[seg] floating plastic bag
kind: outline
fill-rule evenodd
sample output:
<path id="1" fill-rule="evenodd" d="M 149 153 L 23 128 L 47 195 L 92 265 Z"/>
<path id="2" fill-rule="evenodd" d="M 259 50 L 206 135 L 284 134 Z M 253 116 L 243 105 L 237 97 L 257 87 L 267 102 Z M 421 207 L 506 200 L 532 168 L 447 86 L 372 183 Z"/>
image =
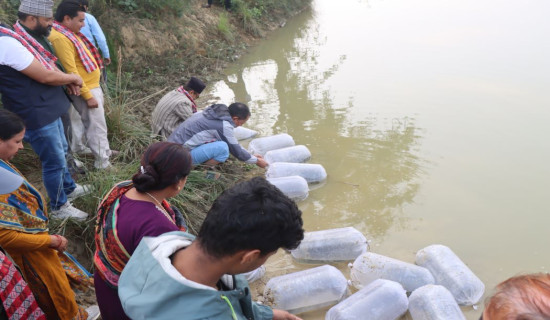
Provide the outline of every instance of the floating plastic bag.
<path id="1" fill-rule="evenodd" d="M 445 287 L 438 285 L 427 285 L 414 290 L 409 298 L 409 311 L 413 319 L 414 320 L 437 320 L 441 319 L 450 320 L 466 320 L 460 308 L 451 293 Z"/>
<path id="2" fill-rule="evenodd" d="M 264 298 L 267 302 L 271 302 L 273 308 L 285 310 L 295 314 L 330 306 L 340 301 L 348 293 L 347 281 L 343 274 L 333 266 L 325 265 L 318 267 L 281 276 L 275 277 L 269 280 L 265 287 L 264 294 Z"/>
<path id="3" fill-rule="evenodd" d="M 309 193 L 308 183 L 303 177 L 299 176 L 288 176 L 290 177 L 270 178 L 266 179 L 274 185 L 290 198 L 296 201 L 303 200 L 307 198 Z"/>
<path id="4" fill-rule="evenodd" d="M 463 305 L 472 305 L 479 301 L 484 292 L 484 284 L 455 254 L 451 249 L 443 245 L 431 245 L 417 252 L 416 257 L 416 264 L 425 267 L 431 272 L 435 279 L 437 284 L 441 285 L 448 289 L 453 295 L 458 304 Z"/>
<path id="5" fill-rule="evenodd" d="M 325 180 L 327 176 L 326 172 L 322 165 L 318 164 L 287 163 L 285 162 L 277 162 L 270 165 L 269 166 L 266 172 L 266 178 L 276 178 L 281 177 L 292 176 L 297 175 L 303 177 L 309 183 L 316 183 L 321 182 Z"/>
<path id="6" fill-rule="evenodd" d="M 253 154 L 257 154 L 264 155 L 269 151 L 283 148 L 292 146 L 296 145 L 293 139 L 290 135 L 286 134 L 280 134 L 276 135 L 253 139 L 248 146 L 248 151 Z"/>
<path id="7" fill-rule="evenodd" d="M 332 261 L 348 261 L 353 260 L 368 250 L 368 245 L 366 239 L 361 232 L 352 227 L 340 228 L 310 232 L 306 232 L 303 239 L 298 248 L 291 251 L 291 255 L 297 260 L 301 262 L 305 262 L 314 263 Z"/>
<path id="8" fill-rule="evenodd" d="M 265 160 L 270 164 L 278 162 L 298 163 L 307 162 L 311 157 L 311 153 L 307 147 L 303 145 L 298 145 L 296 146 L 289 147 L 268 151 L 265 155 Z"/>
<path id="9" fill-rule="evenodd" d="M 258 268 L 249 272 L 241 274 L 246 278 L 249 283 L 255 282 L 256 281 L 265 275 L 266 271 L 266 269 L 264 265 L 263 265 Z"/>
<path id="10" fill-rule="evenodd" d="M 400 284 L 389 280 L 379 279 L 373 282 L 330 309 L 325 316 L 325 320 L 353 320 L 357 319 L 380 320 L 394 320 L 399 318 L 407 311 L 408 305 L 408 301 L 405 290 Z"/>
<path id="11" fill-rule="evenodd" d="M 352 283 L 356 288 L 360 289 L 377 279 L 385 279 L 394 281 L 400 283 L 407 292 L 411 292 L 420 287 L 429 284 L 434 284 L 435 280 L 430 271 L 422 267 L 385 256 L 370 252 L 366 252 L 358 257 L 354 262 L 350 274 Z"/>
<path id="12" fill-rule="evenodd" d="M 235 128 L 234 127 L 233 133 L 234 131 L 234 135 L 237 140 L 243 140 L 250 139 L 256 136 L 258 133 L 257 131 L 240 126 Z"/>

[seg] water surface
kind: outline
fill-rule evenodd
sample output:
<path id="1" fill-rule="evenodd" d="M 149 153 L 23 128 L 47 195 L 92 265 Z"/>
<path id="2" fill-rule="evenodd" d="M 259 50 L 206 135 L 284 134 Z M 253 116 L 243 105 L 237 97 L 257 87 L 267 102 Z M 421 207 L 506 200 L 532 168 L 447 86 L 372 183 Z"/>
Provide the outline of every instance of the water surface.
<path id="1" fill-rule="evenodd" d="M 451 247 L 484 282 L 489 294 L 498 282 L 518 273 L 550 272 L 549 227 L 550 172 L 549 164 L 550 82 L 550 2 L 545 0 L 512 1 L 508 0 L 428 0 L 416 1 L 314 0 L 311 9 L 294 18 L 227 70 L 227 80 L 209 86 L 217 101 L 229 104 L 233 101 L 247 102 L 253 114 L 246 126 L 259 130 L 265 135 L 288 132 L 298 144 L 305 144 L 313 154 L 310 162 L 323 164 L 329 175 L 327 183 L 310 192 L 310 198 L 298 204 L 304 213 L 305 230 L 312 231 L 353 225 L 371 241 L 371 251 L 413 263 L 415 251 L 436 242 Z M 287 255 L 280 253 L 270 263 L 272 274 L 311 267 L 293 262 Z M 463 308 L 468 319 L 478 319 L 482 306 L 476 311 L 471 307 Z M 305 319 L 324 319 L 324 311 L 305 315 Z M 346 264 L 339 264 L 340 269 L 348 276 Z"/>

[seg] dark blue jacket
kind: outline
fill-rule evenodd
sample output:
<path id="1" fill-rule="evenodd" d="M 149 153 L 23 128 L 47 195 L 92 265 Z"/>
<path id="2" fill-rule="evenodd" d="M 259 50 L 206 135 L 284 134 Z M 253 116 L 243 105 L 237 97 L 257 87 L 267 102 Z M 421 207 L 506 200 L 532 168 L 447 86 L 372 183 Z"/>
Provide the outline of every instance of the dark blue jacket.
<path id="1" fill-rule="evenodd" d="M 61 86 L 53 86 L 42 84 L 28 77 L 22 73 L 8 66 L 0 65 L 0 93 L 2 96 L 2 102 L 5 108 L 19 115 L 24 121 L 26 128 L 32 130 L 38 129 L 56 120 L 70 108 L 70 102 Z M 0 36 L 6 36 L 1 33 Z"/>

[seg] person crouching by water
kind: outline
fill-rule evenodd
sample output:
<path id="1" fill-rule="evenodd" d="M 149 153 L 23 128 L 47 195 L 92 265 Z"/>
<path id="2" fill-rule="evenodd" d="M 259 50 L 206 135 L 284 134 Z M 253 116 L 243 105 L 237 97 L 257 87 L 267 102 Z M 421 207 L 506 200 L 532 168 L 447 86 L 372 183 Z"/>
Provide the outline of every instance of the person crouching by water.
<path id="1" fill-rule="evenodd" d="M 182 232 L 172 232 L 156 237 L 145 237 L 133 254 L 121 275 L 119 283 L 119 294 L 126 313 L 133 319 L 235 319 L 278 320 L 299 318 L 285 311 L 273 310 L 269 307 L 252 302 L 251 294 L 246 279 L 240 274 L 257 269 L 280 248 L 295 249 L 304 237 L 302 214 L 295 203 L 262 177 L 256 177 L 240 183 L 223 192 L 216 200 L 207 214 L 196 239 L 192 235 Z"/>
<path id="2" fill-rule="evenodd" d="M 239 160 L 251 164 L 255 164 L 261 168 L 266 168 L 268 164 L 261 155 L 255 154 L 251 154 L 239 144 L 238 140 L 234 137 L 234 128 L 241 126 L 247 122 L 251 114 L 248 106 L 242 103 L 237 102 L 232 104 L 228 107 L 223 104 L 214 104 L 208 107 L 202 112 L 196 113 L 180 124 L 170 136 L 168 141 L 178 143 L 189 149 L 193 160 L 193 165 L 203 164 L 212 167 L 227 160 L 230 153 Z"/>
<path id="3" fill-rule="evenodd" d="M 20 268 L 39 306 L 49 319 L 94 319 L 98 317 L 97 306 L 85 310 L 77 305 L 74 294 L 71 288 L 64 268 L 58 254 L 66 250 L 68 242 L 66 238 L 60 235 L 49 235 L 48 230 L 49 215 L 45 206 L 45 200 L 38 190 L 24 178 L 22 174 L 9 162 L 23 146 L 23 138 L 25 134 L 25 127 L 22 119 L 14 113 L 4 109 L 0 109 L 0 167 L 22 178 L 23 182 L 18 189 L 8 194 L 0 194 L 0 246 L 6 250 Z"/>
<path id="4" fill-rule="evenodd" d="M 104 320 L 112 320 L 128 319 L 119 300 L 117 290 L 119 277 L 127 262 L 144 236 L 157 236 L 170 231 L 186 230 L 185 223 L 180 213 L 165 200 L 175 196 L 183 189 L 191 169 L 191 158 L 189 152 L 178 144 L 167 142 L 158 142 L 149 146 L 142 157 L 140 166 L 131 181 L 126 181 L 116 184 L 107 194 L 99 205 L 95 235 L 95 243 L 96 249 L 94 257 L 95 272 L 94 277 L 97 300 Z"/>

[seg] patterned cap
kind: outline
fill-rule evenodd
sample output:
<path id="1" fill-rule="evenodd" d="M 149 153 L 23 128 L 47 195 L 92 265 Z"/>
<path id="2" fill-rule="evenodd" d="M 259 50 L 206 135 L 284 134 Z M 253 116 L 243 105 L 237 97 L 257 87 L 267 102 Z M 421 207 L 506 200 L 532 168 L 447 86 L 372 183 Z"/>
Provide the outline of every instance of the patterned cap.
<path id="1" fill-rule="evenodd" d="M 18 11 L 29 15 L 49 18 L 53 18 L 53 0 L 22 0 Z"/>

